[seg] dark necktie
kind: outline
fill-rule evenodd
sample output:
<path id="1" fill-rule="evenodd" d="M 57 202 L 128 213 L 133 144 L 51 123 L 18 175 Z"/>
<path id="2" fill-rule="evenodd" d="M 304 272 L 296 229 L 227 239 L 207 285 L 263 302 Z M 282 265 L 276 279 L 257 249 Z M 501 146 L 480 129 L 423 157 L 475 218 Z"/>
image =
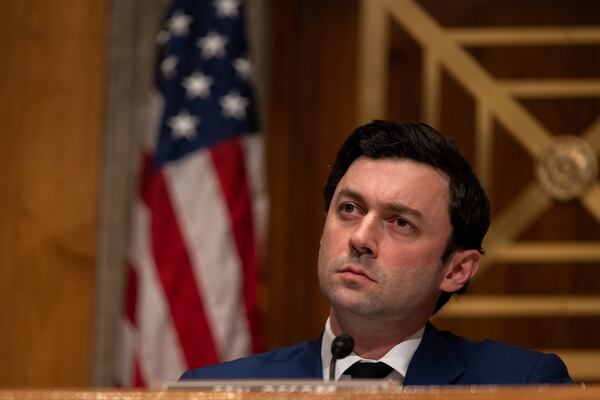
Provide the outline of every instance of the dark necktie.
<path id="1" fill-rule="evenodd" d="M 382 379 L 388 376 L 392 372 L 393 368 L 386 364 L 382 362 L 378 362 L 374 363 L 358 361 L 348 368 L 343 374 L 350 375 L 354 379 Z"/>

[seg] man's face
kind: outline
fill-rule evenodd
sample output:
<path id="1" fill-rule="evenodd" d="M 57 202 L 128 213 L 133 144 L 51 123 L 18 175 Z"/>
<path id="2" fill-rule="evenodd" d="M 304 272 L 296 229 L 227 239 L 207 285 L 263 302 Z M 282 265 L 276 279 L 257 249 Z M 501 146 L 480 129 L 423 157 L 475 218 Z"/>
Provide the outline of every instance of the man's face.
<path id="1" fill-rule="evenodd" d="M 442 262 L 441 257 L 452 232 L 449 214 L 449 179 L 445 174 L 427 165 L 404 159 L 375 159 L 361 157 L 354 161 L 338 184 L 326 217 L 319 253 L 318 267 L 321 289 L 328 299 L 335 313 L 346 312 L 352 315 L 375 319 L 389 319 L 411 321 L 427 319 L 431 314 L 449 266 Z"/>

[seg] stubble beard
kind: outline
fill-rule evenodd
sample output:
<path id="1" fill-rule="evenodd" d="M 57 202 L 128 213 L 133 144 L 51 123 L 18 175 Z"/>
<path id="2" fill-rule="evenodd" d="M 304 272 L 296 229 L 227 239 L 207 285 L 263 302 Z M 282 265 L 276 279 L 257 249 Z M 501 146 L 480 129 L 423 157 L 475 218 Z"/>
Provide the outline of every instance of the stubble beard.
<path id="1" fill-rule="evenodd" d="M 349 257 L 339 258 L 327 265 L 322 265 L 322 261 L 320 258 L 318 271 L 320 288 L 323 294 L 327 299 L 332 308 L 338 313 L 349 313 L 357 317 L 368 319 L 378 319 L 387 314 L 386 309 L 386 302 L 382 293 L 376 290 L 368 290 L 360 284 L 353 285 L 352 283 L 342 281 L 335 274 L 346 266 L 351 265 L 359 266 L 369 273 L 369 276 L 377 282 L 377 285 L 385 285 L 385 277 L 378 270 L 371 259 L 364 256 L 355 257 L 351 256 Z M 369 289 L 378 289 L 374 287 Z"/>

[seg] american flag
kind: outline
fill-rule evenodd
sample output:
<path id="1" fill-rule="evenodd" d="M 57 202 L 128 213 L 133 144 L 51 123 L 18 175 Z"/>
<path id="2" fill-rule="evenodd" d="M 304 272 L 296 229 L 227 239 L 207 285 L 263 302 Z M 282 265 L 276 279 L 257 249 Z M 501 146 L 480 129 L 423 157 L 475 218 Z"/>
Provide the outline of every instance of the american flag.
<path id="1" fill-rule="evenodd" d="M 239 0 L 174 0 L 168 10 L 161 30 L 157 37 L 160 46 L 156 65 L 155 94 L 151 101 L 151 113 L 141 172 L 139 192 L 133 210 L 132 241 L 128 257 L 128 282 L 117 380 L 120 386 L 150 386 L 153 382 L 177 379 L 184 370 L 239 357 L 261 349 L 257 295 L 259 277 L 257 247 L 264 222 L 265 202 L 262 170 L 262 135 L 258 134 L 256 104 L 251 86 L 251 67 L 248 57 L 242 6 Z"/>

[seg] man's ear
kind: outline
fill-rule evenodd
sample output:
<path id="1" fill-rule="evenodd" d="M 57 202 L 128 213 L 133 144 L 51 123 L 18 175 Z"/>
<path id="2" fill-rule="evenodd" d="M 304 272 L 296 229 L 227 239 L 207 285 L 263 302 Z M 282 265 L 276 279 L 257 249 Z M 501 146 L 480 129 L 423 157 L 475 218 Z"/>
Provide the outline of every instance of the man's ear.
<path id="1" fill-rule="evenodd" d="M 446 273 L 440 285 L 441 291 L 452 293 L 457 291 L 465 285 L 475 274 L 479 268 L 481 254 L 476 250 L 456 250 L 450 257 L 446 263 Z"/>

